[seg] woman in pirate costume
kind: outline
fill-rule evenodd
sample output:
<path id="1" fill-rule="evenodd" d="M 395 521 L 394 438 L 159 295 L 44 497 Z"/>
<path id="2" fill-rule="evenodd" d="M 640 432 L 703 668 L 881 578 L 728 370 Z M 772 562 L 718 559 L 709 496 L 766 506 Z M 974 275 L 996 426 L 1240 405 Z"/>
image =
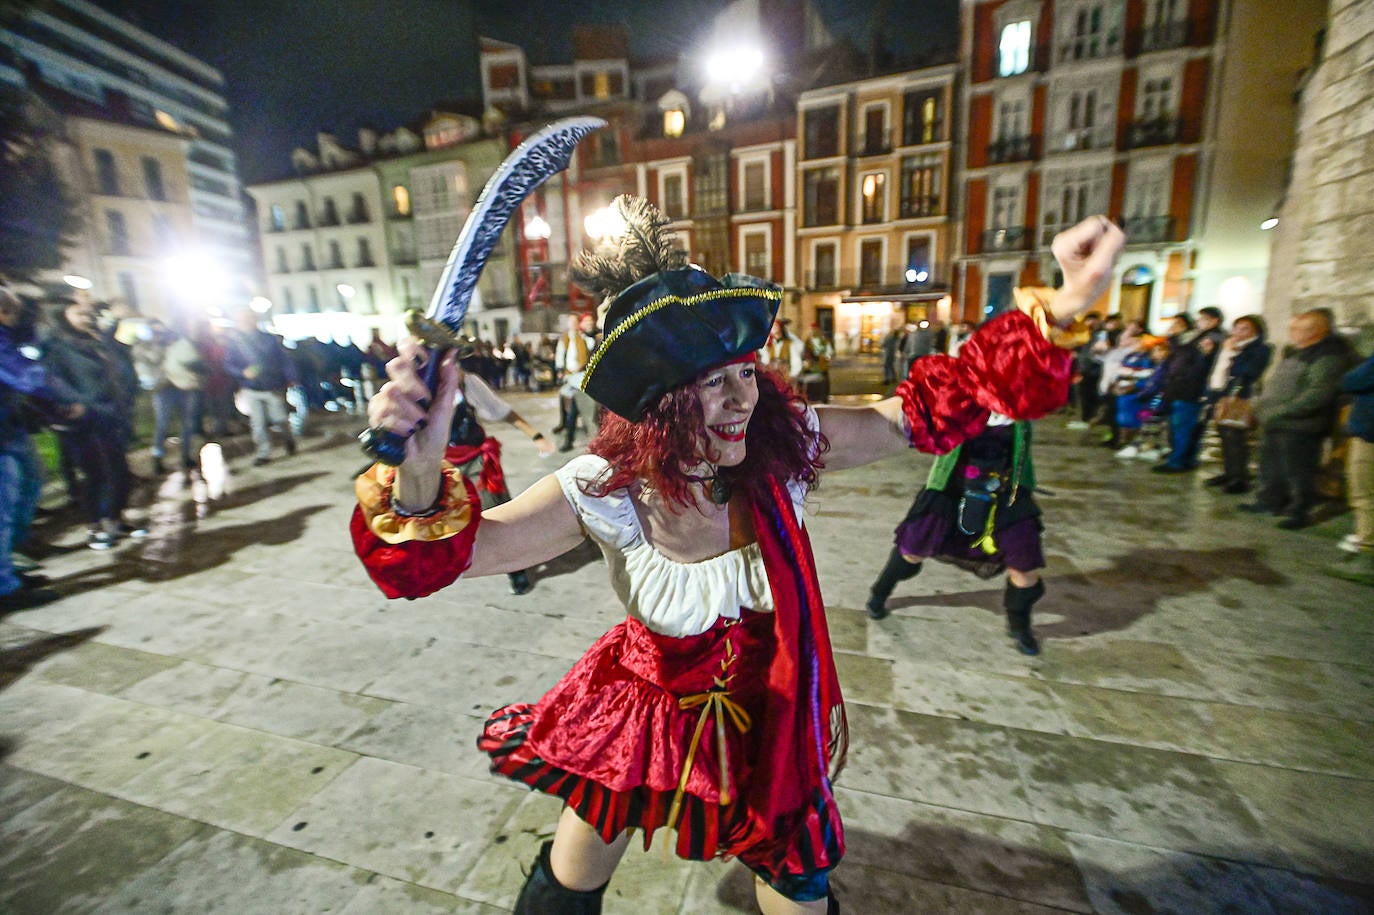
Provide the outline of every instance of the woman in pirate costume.
<path id="1" fill-rule="evenodd" d="M 759 369 L 754 354 L 766 340 L 782 291 L 764 280 L 732 274 L 718 279 L 687 263 L 662 230 L 666 220 L 645 202 L 619 198 L 628 228 L 617 257 L 582 257 L 578 282 L 607 297 L 603 343 L 584 375 L 583 389 L 608 409 L 605 423 L 585 454 L 483 516 L 472 485 L 442 463 L 449 414 L 434 407 L 417 371 L 423 351 L 407 339 L 370 408 L 371 425 L 399 432 L 414 430 L 402 468 L 374 468 L 360 478 L 352 532 L 359 556 L 387 596 L 422 597 L 464 576 L 498 574 L 550 560 L 591 537 L 607 557 L 613 591 L 628 611 L 541 700 L 495 711 L 478 740 L 495 771 L 566 801 L 554 840 L 544 845 L 516 904 L 516 913 L 594 913 L 635 828 L 647 846 L 659 827 L 676 829 L 675 852 L 687 859 L 735 856 L 755 873 L 758 902 L 764 913 L 838 912 L 828 878 L 844 851 L 843 831 L 830 786 L 846 749 L 844 713 L 801 507 L 820 470 L 857 466 L 909 447 L 944 452 L 981 431 L 992 413 L 1033 418 L 1063 401 L 1072 362 L 1021 312 L 997 318 L 965 345 L 960 360 L 933 360 L 904 387 L 905 397 L 856 408 L 807 407 L 780 376 Z M 1070 313 L 1087 308 L 1110 277 L 1122 235 L 1103 220 L 1084 224 L 1061 237 L 1066 282 L 1058 307 Z M 444 357 L 436 403 L 449 403 L 455 375 Z"/>

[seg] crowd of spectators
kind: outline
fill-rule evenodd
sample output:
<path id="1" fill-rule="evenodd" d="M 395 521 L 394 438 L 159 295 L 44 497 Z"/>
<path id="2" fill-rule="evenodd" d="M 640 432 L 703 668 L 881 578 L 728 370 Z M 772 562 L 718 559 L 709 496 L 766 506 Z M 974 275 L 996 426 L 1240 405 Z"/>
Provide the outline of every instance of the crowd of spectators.
<path id="1" fill-rule="evenodd" d="M 1342 487 L 1356 518 L 1355 531 L 1341 542 L 1349 558 L 1328 568 L 1332 574 L 1374 584 L 1374 467 L 1370 445 L 1374 429 L 1374 356 L 1362 363 L 1353 344 L 1335 330 L 1332 313 L 1325 309 L 1311 309 L 1290 319 L 1286 343 L 1278 350 L 1268 341 L 1264 318 L 1253 314 L 1238 317 L 1226 328 L 1219 308 L 1201 308 L 1196 319 L 1184 312 L 1170 317 L 1163 336 L 1149 335 L 1138 321 L 1122 321 L 1120 315 L 1090 316 L 1081 329 L 1083 340 L 1077 351 L 1076 417 L 1067 424 L 1072 431 L 1104 426 L 1102 443 L 1122 459 L 1148 460 L 1157 474 L 1187 474 L 1198 469 L 1207 435 L 1213 433 L 1222 468 L 1204 483 L 1224 495 L 1254 494 L 1252 501 L 1235 505 L 1243 513 L 1277 516 L 1279 529 L 1296 530 L 1311 526 L 1322 497 L 1320 482 L 1323 467 L 1340 467 L 1340 454 L 1346 455 Z"/>

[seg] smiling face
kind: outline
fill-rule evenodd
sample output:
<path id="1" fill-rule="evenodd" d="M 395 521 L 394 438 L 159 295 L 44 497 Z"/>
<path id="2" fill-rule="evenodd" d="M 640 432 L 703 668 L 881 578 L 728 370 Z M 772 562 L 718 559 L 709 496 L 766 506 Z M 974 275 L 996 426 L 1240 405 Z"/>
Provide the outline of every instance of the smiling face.
<path id="1" fill-rule="evenodd" d="M 746 361 L 734 362 L 705 371 L 695 382 L 697 396 L 701 404 L 707 439 L 704 456 L 720 467 L 736 466 L 744 460 L 746 452 L 745 438 L 748 423 L 759 397 L 756 379 L 756 364 L 752 358 Z"/>

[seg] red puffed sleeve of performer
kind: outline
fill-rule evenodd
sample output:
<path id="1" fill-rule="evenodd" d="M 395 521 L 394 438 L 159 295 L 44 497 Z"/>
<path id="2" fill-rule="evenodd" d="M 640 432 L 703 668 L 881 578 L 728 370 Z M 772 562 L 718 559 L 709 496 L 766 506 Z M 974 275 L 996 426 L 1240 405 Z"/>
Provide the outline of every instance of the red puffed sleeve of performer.
<path id="1" fill-rule="evenodd" d="M 1061 407 L 1067 400 L 1072 374 L 1072 354 L 1053 344 L 1034 316 L 1013 310 L 988 321 L 961 346 L 957 359 L 941 354 L 922 357 L 914 361 L 907 379 L 897 386 L 913 447 L 941 455 L 984 430 L 989 417 L 993 412 L 1015 419 L 1037 419 Z"/>
<path id="2" fill-rule="evenodd" d="M 398 513 L 391 498 L 396 469 L 377 464 L 358 477 L 355 487 L 359 503 L 351 517 L 350 532 L 356 552 L 371 578 L 388 598 L 419 598 L 435 592 L 454 582 L 471 564 L 473 546 L 480 519 L 480 499 L 474 486 L 453 467 L 445 463 L 440 501 L 424 515 L 415 516 Z"/>

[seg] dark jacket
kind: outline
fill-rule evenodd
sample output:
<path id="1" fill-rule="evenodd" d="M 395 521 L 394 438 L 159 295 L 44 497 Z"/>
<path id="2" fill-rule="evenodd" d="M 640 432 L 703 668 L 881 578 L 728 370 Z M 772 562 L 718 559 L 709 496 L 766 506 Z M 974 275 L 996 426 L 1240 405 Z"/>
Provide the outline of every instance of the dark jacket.
<path id="1" fill-rule="evenodd" d="M 1284 431 L 1326 435 L 1333 429 L 1341 379 L 1353 363 L 1353 351 L 1345 339 L 1334 333 L 1303 349 L 1289 347 L 1266 383 L 1262 393 L 1256 402 L 1255 414 L 1266 431 Z"/>
<path id="2" fill-rule="evenodd" d="M 1237 351 L 1228 368 L 1226 386 L 1223 394 L 1235 393 L 1244 398 L 1253 396 L 1254 387 L 1269 365 L 1272 355 L 1272 346 L 1266 342 L 1263 337 L 1258 337 Z"/>
<path id="3" fill-rule="evenodd" d="M 297 380 L 296 370 L 284 345 L 278 338 L 264 331 L 257 330 L 250 332 L 237 332 L 229 336 L 225 354 L 225 366 L 241 386 L 249 390 L 264 391 L 283 391 Z M 253 378 L 246 377 L 245 372 L 249 367 L 256 367 L 257 371 Z"/>
<path id="4" fill-rule="evenodd" d="M 1210 357 L 1202 352 L 1195 339 L 1184 343 L 1177 337 L 1170 341 L 1170 352 L 1162 365 L 1163 377 L 1161 392 L 1166 402 L 1198 402 L 1205 395 L 1207 377 L 1210 367 Z"/>
<path id="5" fill-rule="evenodd" d="M 38 357 L 38 353 L 27 346 L 32 340 L 8 327 L 0 326 L 0 450 L 13 443 L 21 442 L 38 424 L 33 419 L 45 413 L 52 413 L 59 406 L 76 402 L 76 394 L 59 380 L 53 378 Z"/>
<path id="6" fill-rule="evenodd" d="M 1340 387 L 1341 391 L 1354 395 L 1347 423 L 1347 429 L 1351 435 L 1369 442 L 1374 442 L 1374 354 L 1360 365 L 1343 376 Z"/>
<path id="7" fill-rule="evenodd" d="M 138 390 L 138 381 L 131 364 L 122 351 L 122 345 L 108 338 L 91 336 L 76 330 L 64 321 L 59 321 L 43 345 L 42 361 L 54 378 L 71 388 L 86 411 L 78 426 L 84 428 L 96 427 L 129 431 L 132 423 L 131 409 Z"/>

